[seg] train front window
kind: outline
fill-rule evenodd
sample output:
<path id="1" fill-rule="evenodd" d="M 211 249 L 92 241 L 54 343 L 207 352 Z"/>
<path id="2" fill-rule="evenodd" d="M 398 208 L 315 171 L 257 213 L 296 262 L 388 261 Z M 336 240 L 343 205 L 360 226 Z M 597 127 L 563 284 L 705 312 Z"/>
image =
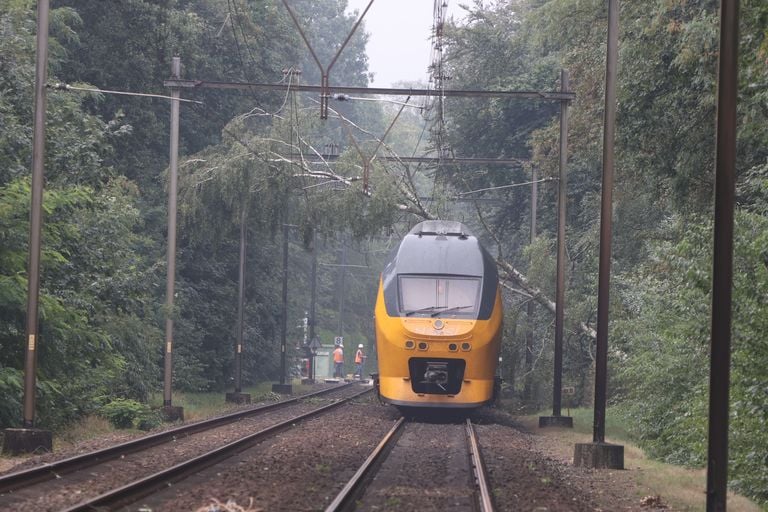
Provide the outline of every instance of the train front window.
<path id="1" fill-rule="evenodd" d="M 479 299 L 480 285 L 480 278 L 457 278 L 418 276 L 399 276 L 399 290 L 400 308 L 403 313 L 408 316 L 416 314 L 427 314 L 431 316 L 437 316 L 442 313 L 448 314 L 471 315 L 476 313 Z"/>

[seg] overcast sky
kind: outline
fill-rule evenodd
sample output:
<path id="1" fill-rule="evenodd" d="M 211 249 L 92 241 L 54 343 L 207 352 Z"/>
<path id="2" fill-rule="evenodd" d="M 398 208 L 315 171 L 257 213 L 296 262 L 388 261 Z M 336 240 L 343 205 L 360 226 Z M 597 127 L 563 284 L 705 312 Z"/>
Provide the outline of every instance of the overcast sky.
<path id="1" fill-rule="evenodd" d="M 364 18 L 367 31 L 371 34 L 367 47 L 369 62 L 369 70 L 375 73 L 374 81 L 371 85 L 375 87 L 391 87 L 393 83 L 401 81 L 427 80 L 427 68 L 429 64 L 431 49 L 431 33 L 433 17 L 433 0 L 375 0 Z M 349 11 L 358 10 L 361 14 L 370 0 L 348 0 Z M 458 0 L 450 0 L 448 14 L 455 13 Z"/>

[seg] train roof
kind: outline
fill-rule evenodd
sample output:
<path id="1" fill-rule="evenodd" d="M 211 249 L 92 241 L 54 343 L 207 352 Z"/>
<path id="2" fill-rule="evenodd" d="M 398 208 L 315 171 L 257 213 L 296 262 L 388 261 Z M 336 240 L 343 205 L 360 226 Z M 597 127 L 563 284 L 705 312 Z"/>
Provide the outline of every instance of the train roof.
<path id="1" fill-rule="evenodd" d="M 401 242 L 390 258 L 385 273 L 410 274 L 431 274 L 483 276 L 493 281 L 499 280 L 495 262 L 476 238 L 464 224 L 454 221 L 433 220 L 420 223 L 413 227 Z"/>
<path id="2" fill-rule="evenodd" d="M 436 220 L 432 220 L 419 223 L 410 230 L 408 234 L 420 236 L 429 235 L 435 235 L 467 237 L 473 236 L 466 226 L 460 222 L 456 221 Z"/>
<path id="3" fill-rule="evenodd" d="M 478 319 L 487 319 L 491 316 L 498 287 L 498 273 L 495 261 L 482 246 L 477 238 L 462 223 L 454 221 L 425 221 L 413 227 L 393 252 L 382 274 L 385 303 L 389 314 L 393 316 L 397 314 L 397 275 L 408 275 L 475 276 L 481 278 L 482 283 L 480 308 L 478 312 Z"/>

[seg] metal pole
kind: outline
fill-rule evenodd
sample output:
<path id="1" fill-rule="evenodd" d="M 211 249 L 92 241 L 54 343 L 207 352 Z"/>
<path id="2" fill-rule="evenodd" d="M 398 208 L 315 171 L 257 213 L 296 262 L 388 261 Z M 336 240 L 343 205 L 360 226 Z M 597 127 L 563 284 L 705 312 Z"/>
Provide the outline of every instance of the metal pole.
<path id="1" fill-rule="evenodd" d="M 368 4 L 363 12 L 332 59 L 327 68 L 324 68 L 315 52 L 299 22 L 296 15 L 285 0 L 283 2 L 299 33 L 309 50 L 321 73 L 320 100 L 321 98 L 321 119 L 327 119 L 328 115 L 328 101 L 330 97 L 329 78 L 329 74 L 340 55 L 347 45 L 370 8 L 374 0 L 370 0 Z"/>
<path id="2" fill-rule="evenodd" d="M 170 138 L 169 188 L 167 250 L 166 310 L 165 333 L 164 382 L 164 398 L 163 403 L 164 407 L 172 407 L 172 357 L 173 335 L 173 318 L 175 275 L 176 255 L 176 227 L 177 205 L 177 180 L 178 158 L 179 128 L 179 102 L 180 90 L 176 88 L 171 91 L 171 115 Z M 172 78 L 179 78 L 181 66 L 179 57 L 172 57 Z"/>
<path id="3" fill-rule="evenodd" d="M 534 319 L 535 303 L 531 298 L 527 305 L 527 319 L 528 317 L 526 336 L 525 359 L 525 378 L 523 395 L 526 402 L 530 402 L 532 398 L 532 389 L 531 385 L 532 377 L 531 373 L 533 362 Z M 534 243 L 537 233 L 537 228 L 536 224 L 537 216 L 537 202 L 538 174 L 537 169 L 534 165 L 532 169 L 531 198 L 531 217 L 530 236 L 531 244 Z"/>
<path id="4" fill-rule="evenodd" d="M 310 309 L 309 332 L 309 338 L 311 344 L 315 338 L 316 314 L 316 296 L 317 264 L 317 240 L 316 231 L 313 231 L 312 248 L 312 263 L 311 272 L 310 295 Z M 315 376 L 314 367 L 314 361 L 315 355 L 311 351 L 310 356 L 309 380 L 314 380 Z"/>
<path id="5" fill-rule="evenodd" d="M 558 204 L 558 227 L 557 250 L 555 334 L 554 361 L 555 370 L 553 388 L 553 416 L 561 416 L 561 410 L 563 339 L 565 270 L 565 243 L 567 166 L 568 136 L 568 100 L 562 100 L 560 107 L 560 149 Z M 567 70 L 562 69 L 561 74 L 561 91 L 566 92 L 569 87 Z"/>
<path id="6" fill-rule="evenodd" d="M 46 102 L 45 85 L 47 78 L 49 7 L 49 0 L 38 0 L 36 47 L 36 64 L 32 172 L 28 272 L 28 294 L 26 328 L 27 345 L 25 355 L 23 415 L 23 428 L 33 428 L 35 420 L 35 401 L 38 334 L 38 307 L 39 301 L 42 210 L 44 175 Z"/>
<path id="7" fill-rule="evenodd" d="M 235 393 L 240 393 L 242 390 L 242 356 L 243 342 L 244 320 L 244 285 L 245 273 L 246 251 L 246 209 L 244 204 L 241 214 L 240 238 L 239 276 L 238 289 L 237 337 L 235 357 Z"/>
<path id="8" fill-rule="evenodd" d="M 612 199 L 614 164 L 614 144 L 616 108 L 616 86 L 619 9 L 618 0 L 609 0 L 609 14 L 606 69 L 605 111 L 604 122 L 602 190 L 601 211 L 597 332 L 596 339 L 597 346 L 596 357 L 593 443 L 605 443 L 605 414 L 606 404 L 608 325 L 610 279 L 612 220 Z"/>
<path id="9" fill-rule="evenodd" d="M 536 166 L 533 166 L 532 171 L 531 196 L 531 213 L 530 236 L 531 243 L 534 243 L 537 236 L 537 214 L 538 192 L 538 170 Z"/>
<path id="10" fill-rule="evenodd" d="M 345 277 L 345 270 L 347 262 L 347 247 L 342 236 L 342 250 L 340 272 L 339 297 L 338 316 L 338 335 L 343 337 L 343 313 L 344 299 Z"/>
<path id="11" fill-rule="evenodd" d="M 721 15 L 718 89 L 715 203 L 713 273 L 711 355 L 708 454 L 706 510 L 710 512 L 726 511 L 727 503 L 728 427 L 732 285 L 735 162 L 736 156 L 737 104 L 738 82 L 739 0 L 722 0 L 721 5 Z"/>
<path id="12" fill-rule="evenodd" d="M 282 308 L 283 312 L 281 322 L 281 366 L 280 385 L 286 384 L 286 349 L 287 327 L 288 303 L 287 305 L 288 283 L 288 224 L 283 224 L 283 271 L 282 294 Z"/>

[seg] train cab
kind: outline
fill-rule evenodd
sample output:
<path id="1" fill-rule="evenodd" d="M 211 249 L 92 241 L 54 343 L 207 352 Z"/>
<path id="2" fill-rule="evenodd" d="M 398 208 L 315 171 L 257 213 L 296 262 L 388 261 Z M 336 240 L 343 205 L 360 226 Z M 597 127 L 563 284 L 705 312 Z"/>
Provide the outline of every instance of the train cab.
<path id="1" fill-rule="evenodd" d="M 496 373 L 501 340 L 503 311 L 496 267 L 493 259 L 462 223 L 449 221 L 427 221 L 419 224 L 410 231 L 392 254 L 381 276 L 375 312 L 376 339 L 379 358 L 379 371 L 376 383 L 381 400 L 400 407 L 474 408 L 492 401 L 499 384 Z"/>

